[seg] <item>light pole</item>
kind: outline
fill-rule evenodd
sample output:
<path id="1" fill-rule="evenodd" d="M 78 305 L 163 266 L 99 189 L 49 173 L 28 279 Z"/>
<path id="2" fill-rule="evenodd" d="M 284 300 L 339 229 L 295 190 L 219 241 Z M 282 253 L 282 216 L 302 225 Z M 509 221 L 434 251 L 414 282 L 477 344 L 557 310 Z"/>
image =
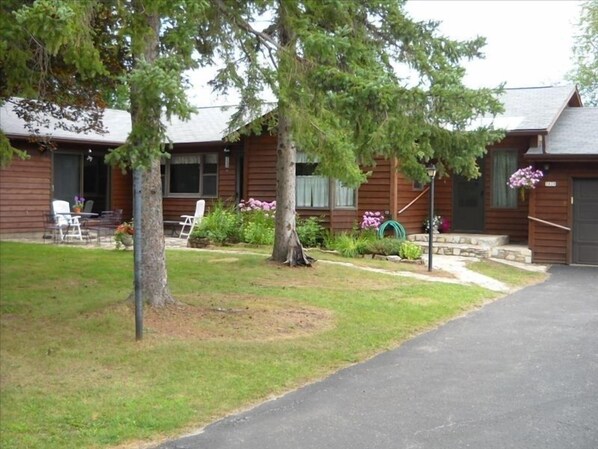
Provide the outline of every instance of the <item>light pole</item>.
<path id="1" fill-rule="evenodd" d="M 431 163 L 426 167 L 426 171 L 430 179 L 430 190 L 429 213 L 429 217 L 428 221 L 429 229 L 428 262 L 428 272 L 432 271 L 433 251 L 433 233 L 434 211 L 434 191 L 436 170 L 435 164 Z"/>

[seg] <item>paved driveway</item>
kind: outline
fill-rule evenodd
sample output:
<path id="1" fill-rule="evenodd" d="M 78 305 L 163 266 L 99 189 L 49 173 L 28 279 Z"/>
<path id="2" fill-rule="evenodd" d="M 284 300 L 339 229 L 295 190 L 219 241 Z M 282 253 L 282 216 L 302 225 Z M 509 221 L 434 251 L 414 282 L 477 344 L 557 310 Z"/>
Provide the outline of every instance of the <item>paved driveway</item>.
<path id="1" fill-rule="evenodd" d="M 207 427 L 203 433 L 159 446 L 164 449 L 300 449 L 324 448 L 337 449 L 411 448 L 434 449 L 466 448 L 481 449 L 506 448 L 529 449 L 598 449 L 598 268 L 557 266 L 550 270 L 551 278 L 545 283 L 522 290 L 406 343 L 396 350 L 382 354 L 367 362 L 347 368 L 326 379 L 259 406 L 245 413 L 227 418 Z"/>

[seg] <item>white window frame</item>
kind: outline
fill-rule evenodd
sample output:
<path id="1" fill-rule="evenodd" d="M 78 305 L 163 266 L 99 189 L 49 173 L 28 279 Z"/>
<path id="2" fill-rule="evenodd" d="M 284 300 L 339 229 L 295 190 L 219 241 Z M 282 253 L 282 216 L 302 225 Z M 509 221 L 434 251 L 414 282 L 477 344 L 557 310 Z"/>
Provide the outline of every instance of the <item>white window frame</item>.
<path id="1" fill-rule="evenodd" d="M 171 158 L 161 161 L 164 168 L 162 175 L 162 183 L 163 197 L 168 198 L 217 198 L 219 187 L 219 157 L 218 153 L 176 153 L 171 155 Z M 170 182 L 172 173 L 171 166 L 177 158 L 199 158 L 199 181 L 198 192 L 170 192 Z M 216 191 L 212 194 L 207 194 L 204 192 L 206 176 L 215 178 Z M 214 161 L 209 161 L 210 164 L 216 164 L 216 173 L 205 173 L 206 160 L 211 159 Z"/>

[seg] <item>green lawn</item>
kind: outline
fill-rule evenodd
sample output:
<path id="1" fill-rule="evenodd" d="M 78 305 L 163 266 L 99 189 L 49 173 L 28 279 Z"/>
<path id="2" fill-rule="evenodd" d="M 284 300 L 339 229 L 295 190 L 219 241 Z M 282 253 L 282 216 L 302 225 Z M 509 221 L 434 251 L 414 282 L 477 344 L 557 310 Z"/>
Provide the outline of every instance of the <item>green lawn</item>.
<path id="1" fill-rule="evenodd" d="M 146 315 L 146 332 L 143 342 L 134 342 L 134 318 L 131 307 L 123 302 L 132 289 L 132 252 L 1 242 L 0 247 L 0 354 L 1 358 L 0 445 L 3 449 L 103 448 L 138 440 L 155 440 L 201 426 L 229 412 L 296 387 L 396 345 L 415 334 L 483 304 L 497 294 L 477 287 L 424 282 L 327 264 L 315 264 L 314 268 L 291 269 L 268 263 L 264 256 L 169 250 L 168 254 L 169 284 L 182 306 Z"/>

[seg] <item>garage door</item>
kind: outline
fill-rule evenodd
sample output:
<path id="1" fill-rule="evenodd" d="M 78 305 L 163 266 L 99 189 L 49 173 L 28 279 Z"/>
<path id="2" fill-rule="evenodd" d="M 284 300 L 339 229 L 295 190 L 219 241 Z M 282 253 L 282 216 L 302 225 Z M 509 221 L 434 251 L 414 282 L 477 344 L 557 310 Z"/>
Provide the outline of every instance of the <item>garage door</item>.
<path id="1" fill-rule="evenodd" d="M 572 261 L 576 264 L 585 264 L 598 265 L 598 178 L 592 178 L 590 179 L 574 179 L 573 184 L 574 195 L 573 210 L 573 252 Z"/>

